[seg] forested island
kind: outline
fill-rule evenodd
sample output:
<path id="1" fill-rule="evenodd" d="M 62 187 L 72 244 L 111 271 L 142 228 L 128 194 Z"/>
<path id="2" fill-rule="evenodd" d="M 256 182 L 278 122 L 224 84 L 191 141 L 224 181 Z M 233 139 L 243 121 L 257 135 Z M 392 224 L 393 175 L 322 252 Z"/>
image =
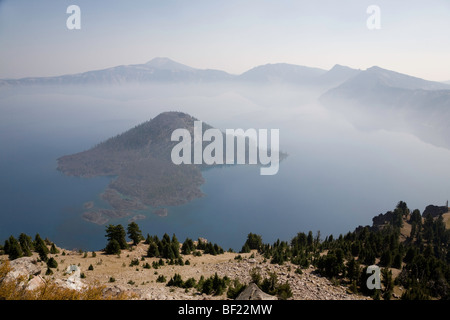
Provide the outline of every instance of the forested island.
<path id="1" fill-rule="evenodd" d="M 111 177 L 111 181 L 105 191 L 99 197 L 108 203 L 111 208 L 100 208 L 95 206 L 93 200 L 85 204 L 83 218 L 94 223 L 101 224 L 107 223 L 110 219 L 132 215 L 134 211 L 152 208 L 158 208 L 154 212 L 159 215 L 167 215 L 167 208 L 162 207 L 182 205 L 204 195 L 199 188 L 205 182 L 201 170 L 225 165 L 219 164 L 185 164 L 175 165 L 171 159 L 171 152 L 178 141 L 171 141 L 172 132 L 177 129 L 186 129 L 194 137 L 194 123 L 197 119 L 187 114 L 179 112 L 164 112 L 156 117 L 105 141 L 86 151 L 58 158 L 58 170 L 69 176 L 87 177 L 104 176 Z M 203 132 L 213 127 L 207 124 L 203 124 Z M 280 151 L 280 161 L 288 155 Z M 246 143 L 246 157 L 248 157 L 248 140 Z M 202 142 L 204 149 L 208 143 Z"/>

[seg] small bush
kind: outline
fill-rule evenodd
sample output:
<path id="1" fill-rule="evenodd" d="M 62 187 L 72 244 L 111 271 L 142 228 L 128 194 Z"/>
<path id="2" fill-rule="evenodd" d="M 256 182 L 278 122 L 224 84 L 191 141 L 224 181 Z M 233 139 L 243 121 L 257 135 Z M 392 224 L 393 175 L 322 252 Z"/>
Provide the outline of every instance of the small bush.
<path id="1" fill-rule="evenodd" d="M 167 284 L 167 286 L 183 287 L 183 281 L 180 274 L 175 273 L 173 277 L 171 277 L 171 278 Z"/>
<path id="2" fill-rule="evenodd" d="M 184 286 L 183 287 L 187 289 L 192 288 L 196 286 L 196 280 L 194 278 L 190 278 L 184 282 Z"/>
<path id="3" fill-rule="evenodd" d="M 58 264 L 56 260 L 52 257 L 48 259 L 47 264 L 48 268 L 57 268 L 58 266 Z"/>
<path id="4" fill-rule="evenodd" d="M 232 283 L 231 287 L 230 285 L 227 291 L 227 298 L 235 300 L 241 292 L 247 287 L 245 284 L 241 284 L 239 280 L 237 279 L 235 279 Z"/>
<path id="5" fill-rule="evenodd" d="M 136 259 L 131 260 L 129 267 L 130 265 L 130 267 L 134 266 L 138 266 L 139 265 L 139 261 L 136 257 Z"/>

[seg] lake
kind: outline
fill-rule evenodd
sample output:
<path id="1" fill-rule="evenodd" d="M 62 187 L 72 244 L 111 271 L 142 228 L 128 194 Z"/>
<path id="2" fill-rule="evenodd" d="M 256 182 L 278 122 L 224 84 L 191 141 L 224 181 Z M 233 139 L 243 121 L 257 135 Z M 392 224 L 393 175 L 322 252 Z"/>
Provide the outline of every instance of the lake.
<path id="1" fill-rule="evenodd" d="M 68 249 L 99 250 L 106 245 L 105 228 L 85 221 L 81 218 L 84 203 L 98 198 L 109 182 L 109 177 L 85 178 L 67 177 L 56 170 L 56 158 L 85 150 L 106 139 L 133 127 L 165 111 L 183 111 L 219 129 L 254 128 L 280 129 L 280 146 L 290 155 L 281 163 L 278 175 L 261 177 L 258 166 L 245 165 L 207 170 L 203 173 L 206 183 L 201 187 L 206 196 L 182 206 L 170 207 L 168 216 L 164 218 L 145 211 L 146 219 L 136 221 L 144 234 L 176 234 L 179 239 L 203 237 L 228 249 L 240 250 L 249 232 L 262 235 L 263 241 L 290 240 L 298 232 L 321 231 L 322 239 L 327 235 L 345 233 L 360 225 L 370 225 L 372 217 L 393 209 L 400 200 L 405 201 L 411 209 L 423 210 L 428 204 L 443 205 L 450 196 L 450 151 L 427 144 L 407 133 L 382 131 L 360 131 L 341 116 L 330 112 L 314 101 L 318 94 L 289 88 L 257 91 L 229 88 L 196 88 L 168 86 L 110 92 L 106 89 L 67 92 L 17 91 L 3 90 L 0 95 L 0 241 L 23 232 L 33 236 L 37 233 Z M 127 226 L 129 217 L 109 221 Z"/>

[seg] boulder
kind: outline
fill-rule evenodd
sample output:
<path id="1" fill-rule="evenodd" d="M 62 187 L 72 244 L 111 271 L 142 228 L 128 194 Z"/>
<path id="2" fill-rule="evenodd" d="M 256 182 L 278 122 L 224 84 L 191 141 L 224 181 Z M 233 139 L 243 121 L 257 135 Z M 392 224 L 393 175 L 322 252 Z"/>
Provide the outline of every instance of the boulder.
<path id="1" fill-rule="evenodd" d="M 10 261 L 10 266 L 12 270 L 7 274 L 7 280 L 14 280 L 22 276 L 28 279 L 31 276 L 39 275 L 41 272 L 41 268 L 37 264 L 36 259 L 31 257 L 23 257 Z"/>
<path id="2" fill-rule="evenodd" d="M 260 289 L 256 284 L 252 283 L 245 289 L 240 293 L 236 299 L 237 300 L 277 300 L 277 298 L 278 297 L 267 294 Z"/>
<path id="3" fill-rule="evenodd" d="M 38 275 L 29 280 L 26 288 L 28 289 L 26 290 L 33 290 L 37 289 L 42 286 L 45 285 L 45 282 L 43 278 L 39 275 Z"/>
<path id="4" fill-rule="evenodd" d="M 76 265 L 69 265 L 66 269 L 65 273 L 66 275 L 71 274 L 78 275 L 79 277 L 80 273 L 80 270 L 78 266 Z"/>

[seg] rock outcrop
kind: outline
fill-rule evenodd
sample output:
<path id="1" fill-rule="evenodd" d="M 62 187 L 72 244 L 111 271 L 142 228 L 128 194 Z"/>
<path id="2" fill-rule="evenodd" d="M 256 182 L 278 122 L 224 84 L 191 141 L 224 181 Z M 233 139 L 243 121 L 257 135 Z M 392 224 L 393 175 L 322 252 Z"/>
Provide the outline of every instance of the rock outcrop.
<path id="1" fill-rule="evenodd" d="M 446 213 L 450 210 L 449 209 L 447 206 L 440 206 L 430 205 L 426 207 L 422 215 L 425 219 L 429 213 L 434 218 Z"/>
<path id="2" fill-rule="evenodd" d="M 260 289 L 256 284 L 252 283 L 245 289 L 245 290 L 240 293 L 236 300 L 277 300 L 277 297 L 267 294 Z"/>
<path id="3" fill-rule="evenodd" d="M 33 276 L 38 276 L 41 272 L 41 268 L 37 264 L 35 259 L 31 257 L 23 257 L 14 260 L 10 262 L 10 266 L 12 271 L 7 274 L 7 280 L 15 280 L 19 278 L 19 277 L 23 277 L 27 279 Z"/>

